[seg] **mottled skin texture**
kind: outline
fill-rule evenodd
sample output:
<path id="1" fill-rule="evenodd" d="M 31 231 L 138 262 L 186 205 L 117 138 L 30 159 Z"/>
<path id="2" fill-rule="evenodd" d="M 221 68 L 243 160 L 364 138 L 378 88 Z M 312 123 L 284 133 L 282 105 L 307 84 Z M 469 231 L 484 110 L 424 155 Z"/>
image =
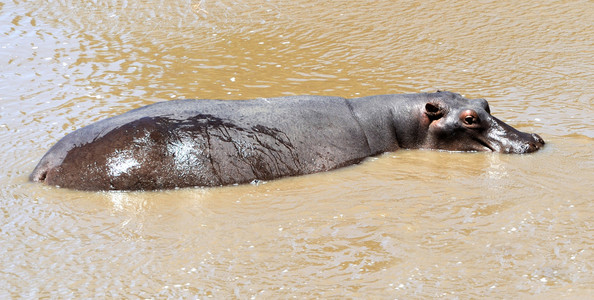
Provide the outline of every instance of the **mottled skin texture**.
<path id="1" fill-rule="evenodd" d="M 471 100 L 449 92 L 401 95 L 382 95 L 351 99 L 317 96 L 301 96 L 235 101 L 211 100 L 180 100 L 157 103 L 97 122 L 68 134 L 48 151 L 31 174 L 30 179 L 52 185 L 83 190 L 148 190 L 195 186 L 218 186 L 326 171 L 357 163 L 367 157 L 401 148 L 414 149 L 436 149 L 460 151 L 493 151 L 505 153 L 526 153 L 536 151 L 545 144 L 538 135 L 520 132 L 490 115 L 488 104 L 484 99 Z"/>

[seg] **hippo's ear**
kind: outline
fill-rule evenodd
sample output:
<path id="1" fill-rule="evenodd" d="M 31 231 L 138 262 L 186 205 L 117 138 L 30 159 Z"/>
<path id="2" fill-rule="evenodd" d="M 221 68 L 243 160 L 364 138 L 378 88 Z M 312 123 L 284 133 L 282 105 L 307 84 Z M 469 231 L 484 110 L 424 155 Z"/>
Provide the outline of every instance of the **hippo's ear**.
<path id="1" fill-rule="evenodd" d="M 431 120 L 436 120 L 442 117 L 444 114 L 443 110 L 440 104 L 435 102 L 429 102 L 425 104 L 425 113 L 429 118 Z"/>

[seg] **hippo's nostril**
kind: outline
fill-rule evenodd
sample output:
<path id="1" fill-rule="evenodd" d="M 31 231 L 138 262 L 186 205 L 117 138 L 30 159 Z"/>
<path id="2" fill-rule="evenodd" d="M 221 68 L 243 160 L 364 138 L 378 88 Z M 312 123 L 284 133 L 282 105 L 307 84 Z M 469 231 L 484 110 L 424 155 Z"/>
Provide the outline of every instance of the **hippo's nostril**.
<path id="1" fill-rule="evenodd" d="M 545 141 L 537 134 L 532 134 L 532 136 L 536 142 L 536 143 L 540 144 L 536 146 L 541 146 L 545 144 Z"/>

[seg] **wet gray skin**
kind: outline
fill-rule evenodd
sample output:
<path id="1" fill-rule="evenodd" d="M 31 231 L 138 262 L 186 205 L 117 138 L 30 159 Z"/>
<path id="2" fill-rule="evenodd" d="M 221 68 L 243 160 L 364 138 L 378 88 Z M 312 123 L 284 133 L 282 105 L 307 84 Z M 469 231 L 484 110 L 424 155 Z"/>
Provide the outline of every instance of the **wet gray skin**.
<path id="1" fill-rule="evenodd" d="M 492 116 L 487 101 L 466 99 L 452 92 L 397 95 L 381 95 L 352 99 L 318 96 L 300 96 L 234 101 L 212 100 L 179 100 L 157 103 L 88 125 L 69 134 L 56 143 L 44 156 L 30 176 L 31 180 L 57 186 L 83 190 L 149 190 L 196 186 L 218 186 L 321 172 L 357 163 L 367 157 L 399 149 L 436 149 L 456 151 L 489 151 L 505 153 L 529 153 L 541 148 L 545 143 L 538 135 L 520 132 Z"/>

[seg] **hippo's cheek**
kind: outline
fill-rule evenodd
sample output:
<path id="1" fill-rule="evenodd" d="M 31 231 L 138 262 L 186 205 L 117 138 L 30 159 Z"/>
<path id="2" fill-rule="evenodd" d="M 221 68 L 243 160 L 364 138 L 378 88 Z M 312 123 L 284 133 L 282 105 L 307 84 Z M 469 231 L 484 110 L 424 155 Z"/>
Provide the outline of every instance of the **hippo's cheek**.
<path id="1" fill-rule="evenodd" d="M 494 133 L 497 138 L 490 137 L 484 130 L 467 128 L 460 126 L 438 126 L 429 129 L 428 135 L 422 148 L 431 149 L 435 149 L 451 151 L 465 151 L 488 152 L 500 152 L 501 148 L 500 144 L 494 141 L 498 139 L 499 133 Z"/>

